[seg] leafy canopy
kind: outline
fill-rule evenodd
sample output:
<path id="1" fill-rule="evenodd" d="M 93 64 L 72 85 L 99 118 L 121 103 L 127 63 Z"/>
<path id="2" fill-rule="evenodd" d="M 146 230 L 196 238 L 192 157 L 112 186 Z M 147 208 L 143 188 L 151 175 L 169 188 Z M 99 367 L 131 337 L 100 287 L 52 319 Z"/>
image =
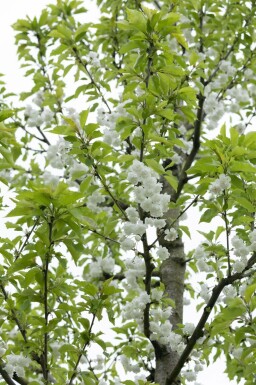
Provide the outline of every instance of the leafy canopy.
<path id="1" fill-rule="evenodd" d="M 1 81 L 0 98 L 0 155 L 1 207 L 7 218 L 1 239 L 0 296 L 0 384 L 97 384 L 126 385 L 155 383 L 167 385 L 195 383 L 197 373 L 224 352 L 228 377 L 251 385 L 255 380 L 255 306 L 256 231 L 254 227 L 256 206 L 256 135 L 254 128 L 256 88 L 255 33 L 255 1 L 168 0 L 96 0 L 101 16 L 95 23 L 86 14 L 87 3 L 79 0 L 58 0 L 42 11 L 40 17 L 19 20 L 14 24 L 18 57 L 27 77 L 32 80 L 33 86 L 15 98 Z M 193 250 L 184 252 L 184 243 L 197 226 L 195 219 L 181 223 L 184 214 L 195 215 L 194 205 L 198 208 L 199 222 L 211 224 L 211 231 L 199 230 L 203 242 Z M 195 325 L 182 318 L 183 307 L 191 300 L 196 303 L 199 323 Z"/>

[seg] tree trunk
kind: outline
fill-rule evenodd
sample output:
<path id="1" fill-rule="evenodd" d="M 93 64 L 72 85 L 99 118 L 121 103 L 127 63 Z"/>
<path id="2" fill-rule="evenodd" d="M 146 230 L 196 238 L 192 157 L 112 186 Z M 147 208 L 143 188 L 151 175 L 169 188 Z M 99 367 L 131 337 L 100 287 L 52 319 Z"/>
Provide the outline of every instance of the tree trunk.
<path id="1" fill-rule="evenodd" d="M 177 327 L 177 324 L 183 323 L 183 295 L 184 291 L 185 263 L 185 259 L 184 246 L 181 238 L 179 238 L 174 241 L 170 242 L 164 239 L 164 235 L 159 235 L 159 245 L 167 248 L 169 252 L 169 258 L 162 263 L 160 272 L 161 280 L 165 286 L 165 292 L 170 299 L 174 300 L 176 306 L 170 317 L 170 321 L 174 331 Z M 165 385 L 167 377 L 171 373 L 179 358 L 179 356 L 177 352 L 171 350 L 165 346 L 161 346 L 161 348 L 156 351 L 156 362 L 155 381 L 161 385 Z M 165 216 L 167 223 L 167 228 L 173 227 L 178 228 L 178 220 L 172 227 L 171 225 L 174 220 L 179 216 L 179 209 L 170 209 Z M 164 180 L 162 180 L 163 186 L 163 192 L 166 192 L 172 196 L 173 191 L 169 184 Z M 178 378 L 173 385 L 181 384 Z"/>

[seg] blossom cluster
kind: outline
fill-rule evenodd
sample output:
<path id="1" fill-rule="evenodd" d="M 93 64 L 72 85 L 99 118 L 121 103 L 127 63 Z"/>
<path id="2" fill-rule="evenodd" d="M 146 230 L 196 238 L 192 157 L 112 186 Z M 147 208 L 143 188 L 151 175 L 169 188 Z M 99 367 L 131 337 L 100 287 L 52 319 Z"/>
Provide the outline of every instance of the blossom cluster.
<path id="1" fill-rule="evenodd" d="M 98 257 L 96 261 L 92 261 L 89 266 L 89 274 L 91 278 L 99 278 L 103 276 L 105 274 L 103 273 L 109 274 L 113 274 L 115 266 L 115 259 L 109 256 L 104 258 Z"/>
<path id="2" fill-rule="evenodd" d="M 214 195 L 219 195 L 231 187 L 231 179 L 228 175 L 222 174 L 220 174 L 218 178 L 213 182 L 210 184 L 209 189 L 210 193 L 211 193 Z"/>
<path id="3" fill-rule="evenodd" d="M 118 119 L 128 117 L 129 115 L 125 108 L 126 104 L 130 102 L 132 100 L 125 100 L 125 101 L 118 103 L 117 107 L 113 111 L 109 112 L 107 112 L 101 107 L 97 109 L 97 121 L 101 126 L 105 127 L 103 134 L 103 141 L 115 147 L 117 147 L 121 144 L 120 137 L 119 133 L 116 130 L 116 123 Z"/>
<path id="4" fill-rule="evenodd" d="M 127 320 L 131 319 L 136 321 L 138 325 L 138 327 L 142 332 L 143 328 L 144 310 L 145 309 L 147 304 L 150 303 L 150 295 L 145 292 L 145 291 L 141 290 L 136 292 L 136 294 L 132 301 L 126 303 L 123 309 L 123 320 Z"/>
<path id="5" fill-rule="evenodd" d="M 195 249 L 194 254 L 194 258 L 195 258 L 197 262 L 196 263 L 199 270 L 199 271 L 204 272 L 208 272 L 213 270 L 212 268 L 207 262 L 209 259 L 209 253 L 206 252 L 205 248 L 201 245 L 200 245 Z"/>
<path id="6" fill-rule="evenodd" d="M 85 164 L 77 162 L 75 158 L 69 154 L 70 148 L 70 143 L 66 141 L 61 137 L 57 142 L 57 143 L 48 147 L 47 154 L 46 158 L 50 166 L 56 169 L 63 170 L 64 168 L 66 176 L 68 176 L 70 182 L 76 179 L 80 179 L 86 175 L 89 169 Z M 57 185 L 59 178 L 58 176 L 53 174 L 49 171 L 45 170 L 43 177 L 46 184 Z"/>
<path id="7" fill-rule="evenodd" d="M 170 348 L 174 351 L 176 351 L 180 354 L 184 350 L 185 344 L 184 344 L 182 336 L 173 332 L 171 323 L 169 319 L 173 309 L 169 307 L 163 310 L 159 307 L 155 309 L 151 309 L 151 317 L 152 317 L 150 322 L 151 340 L 156 340 L 161 344 L 166 346 Z"/>
<path id="8" fill-rule="evenodd" d="M 248 255 L 249 255 L 251 251 L 255 251 L 256 249 L 256 232 L 254 229 L 249 235 L 249 239 L 251 243 L 251 245 L 247 246 L 243 240 L 236 235 L 231 239 L 231 243 L 233 247 L 233 252 L 236 257 L 237 257 L 235 261 L 232 266 L 232 269 L 236 272 L 242 272 L 246 266 L 248 261 Z"/>
<path id="9" fill-rule="evenodd" d="M 129 182 L 135 185 L 134 190 L 134 197 L 136 202 L 141 206 L 144 211 L 149 213 L 153 218 L 162 217 L 164 213 L 168 210 L 168 205 L 170 201 L 170 197 L 167 193 L 161 194 L 162 187 L 162 183 L 157 180 L 158 176 L 153 170 L 137 160 L 134 160 L 132 165 L 129 168 L 128 174 L 128 178 Z"/>
<path id="10" fill-rule="evenodd" d="M 31 105 L 27 105 L 25 111 L 25 115 L 27 119 L 27 126 L 30 127 L 35 127 L 40 126 L 45 123 L 46 125 L 50 124 L 54 116 L 54 114 L 49 108 L 45 108 L 42 110 L 34 109 Z"/>
<path id="11" fill-rule="evenodd" d="M 31 362 L 30 358 L 26 357 L 21 354 L 17 355 L 13 354 L 10 354 L 5 357 L 6 363 L 4 368 L 7 373 L 12 377 L 15 372 L 19 377 L 24 377 L 25 373 L 24 367 L 25 368 L 29 366 Z"/>

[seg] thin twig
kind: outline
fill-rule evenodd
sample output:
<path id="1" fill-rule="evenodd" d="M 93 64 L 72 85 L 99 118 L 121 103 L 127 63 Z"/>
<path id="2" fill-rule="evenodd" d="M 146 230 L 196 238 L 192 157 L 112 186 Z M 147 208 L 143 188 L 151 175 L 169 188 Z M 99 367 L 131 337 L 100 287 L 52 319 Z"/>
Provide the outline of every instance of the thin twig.
<path id="1" fill-rule="evenodd" d="M 180 218 L 191 206 L 197 202 L 200 195 L 198 195 L 192 200 L 193 201 L 189 203 L 189 205 L 184 208 L 175 219 L 171 222 L 169 226 L 172 227 Z M 159 239 L 159 236 L 162 234 L 160 233 L 159 235 L 149 247 L 152 248 L 156 243 Z"/>
<path id="2" fill-rule="evenodd" d="M 87 67 L 87 64 L 82 61 L 84 60 L 81 59 L 77 50 L 75 46 L 73 49 L 73 53 L 75 54 L 75 57 L 77 60 L 82 66 L 85 70 L 90 79 L 91 83 L 92 83 L 99 93 L 103 102 L 106 106 L 107 108 L 109 113 L 111 113 L 111 109 L 102 92 L 99 85 L 96 83 L 90 72 Z"/>
<path id="3" fill-rule="evenodd" d="M 27 340 L 26 331 L 17 317 L 15 310 L 12 308 L 11 307 L 11 311 L 13 319 L 18 327 L 19 330 L 25 342 L 27 343 Z M 3 284 L 0 284 L 0 288 L 3 294 L 4 298 L 7 303 L 8 300 L 8 295 Z"/>
<path id="4" fill-rule="evenodd" d="M 156 0 L 154 0 L 154 3 L 158 10 L 161 10 L 161 7 L 158 1 Z"/>
<path id="5" fill-rule="evenodd" d="M 225 210 L 222 215 L 223 215 L 224 223 L 225 223 L 226 241 L 226 246 L 228 262 L 228 276 L 232 275 L 231 274 L 231 269 L 230 254 L 230 250 L 229 239 L 230 233 L 229 224 L 227 216 L 227 211 Z M 225 202 L 226 200 L 226 195 L 225 197 Z"/>
<path id="6" fill-rule="evenodd" d="M 40 217 L 37 217 L 35 222 L 31 230 L 26 234 L 25 239 L 19 250 L 17 252 L 15 259 L 15 261 L 19 258 L 22 252 L 27 245 L 30 237 L 31 237 L 32 234 L 38 224 Z"/>
<path id="7" fill-rule="evenodd" d="M 82 352 L 80 352 L 74 367 L 72 376 L 71 377 L 68 385 L 72 385 L 75 378 L 76 378 L 77 374 L 77 369 L 79 365 L 81 359 L 87 346 L 89 345 L 90 341 L 91 332 L 96 318 L 96 314 L 94 312 L 90 327 L 88 333 L 88 340 L 86 341 L 85 342 L 81 351 Z"/>

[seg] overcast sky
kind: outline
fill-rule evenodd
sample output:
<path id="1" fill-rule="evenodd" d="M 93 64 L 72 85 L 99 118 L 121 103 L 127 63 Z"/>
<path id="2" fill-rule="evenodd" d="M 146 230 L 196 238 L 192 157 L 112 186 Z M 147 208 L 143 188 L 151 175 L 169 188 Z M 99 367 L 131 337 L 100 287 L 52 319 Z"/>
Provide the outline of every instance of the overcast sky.
<path id="1" fill-rule="evenodd" d="M 0 15 L 0 50 L 1 54 L 0 69 L 0 73 L 6 74 L 4 78 L 7 84 L 8 91 L 18 92 L 27 90 L 28 84 L 28 80 L 22 76 L 23 72 L 19 67 L 19 64 L 16 57 L 16 48 L 14 44 L 14 33 L 11 26 L 17 19 L 25 18 L 27 14 L 31 17 L 39 15 L 44 6 L 50 3 L 55 3 L 55 0 L 7 0 L 2 3 Z M 218 384 L 223 385 L 235 385 L 235 383 L 228 380 L 225 374 L 223 374 L 224 366 L 224 362 L 219 362 L 216 364 L 212 365 L 201 374 L 198 378 L 198 382 L 200 382 L 204 385 L 214 385 Z M 194 322 L 198 319 L 199 315 L 191 314 L 186 310 L 186 321 Z M 198 245 L 197 239 L 193 238 L 194 245 L 191 244 L 191 248 L 195 245 L 195 241 Z M 90 1 L 85 0 L 85 7 L 90 2 Z M 91 8 L 90 17 L 94 14 Z M 193 217 L 193 228 L 195 225 Z M 193 212 L 188 214 L 193 216 Z M 96 2 L 96 0 L 91 1 Z"/>

